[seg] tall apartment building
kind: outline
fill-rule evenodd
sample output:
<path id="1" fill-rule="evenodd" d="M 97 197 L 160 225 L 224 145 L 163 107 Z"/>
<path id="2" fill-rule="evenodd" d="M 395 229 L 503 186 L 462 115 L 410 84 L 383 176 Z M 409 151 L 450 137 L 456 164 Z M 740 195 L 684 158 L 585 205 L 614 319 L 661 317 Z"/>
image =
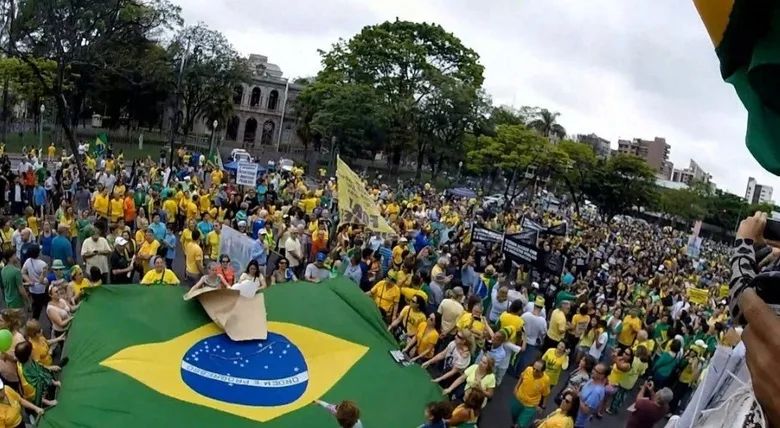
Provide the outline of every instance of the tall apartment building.
<path id="1" fill-rule="evenodd" d="M 670 179 L 674 165 L 669 160 L 670 145 L 666 142 L 665 138 L 656 137 L 652 140 L 645 140 L 637 138 L 630 140 L 618 140 L 618 152 L 622 154 L 627 154 L 636 156 L 645 160 L 648 165 L 657 172 L 657 175 L 665 179 Z"/>
<path id="2" fill-rule="evenodd" d="M 586 135 L 577 135 L 577 141 L 584 144 L 591 146 L 597 158 L 605 159 L 609 159 L 611 155 L 611 150 L 609 141 L 595 134 L 590 134 Z"/>
<path id="3" fill-rule="evenodd" d="M 772 203 L 773 188 L 770 186 L 758 184 L 755 178 L 749 176 L 745 194 L 745 200 L 751 204 L 768 203 Z"/>
<path id="4" fill-rule="evenodd" d="M 688 186 L 694 180 L 706 183 L 710 183 L 712 176 L 706 172 L 691 158 L 688 168 L 682 169 L 674 169 L 672 174 L 671 181 L 684 183 Z"/>

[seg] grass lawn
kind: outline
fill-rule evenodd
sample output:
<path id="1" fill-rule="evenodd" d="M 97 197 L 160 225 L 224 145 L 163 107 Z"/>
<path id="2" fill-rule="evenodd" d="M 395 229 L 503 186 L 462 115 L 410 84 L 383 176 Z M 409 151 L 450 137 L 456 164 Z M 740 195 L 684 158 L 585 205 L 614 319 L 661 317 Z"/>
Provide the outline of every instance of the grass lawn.
<path id="1" fill-rule="evenodd" d="M 130 143 L 117 139 L 112 139 L 109 135 L 109 140 L 116 154 L 120 150 L 122 150 L 126 159 L 130 160 L 147 158 L 145 156 L 150 156 L 154 159 L 158 158 L 162 145 L 160 141 L 151 141 L 145 140 L 143 149 L 139 151 L 137 143 Z M 23 146 L 32 147 L 37 147 L 39 144 L 39 136 L 37 133 L 27 132 L 21 135 L 17 133 L 8 134 L 5 142 L 6 146 L 6 153 L 22 153 Z M 50 131 L 44 131 L 42 140 L 44 148 L 48 147 L 50 140 Z M 79 134 L 78 138 L 91 140 L 92 137 Z M 58 145 L 58 156 L 62 153 L 62 148 Z"/>

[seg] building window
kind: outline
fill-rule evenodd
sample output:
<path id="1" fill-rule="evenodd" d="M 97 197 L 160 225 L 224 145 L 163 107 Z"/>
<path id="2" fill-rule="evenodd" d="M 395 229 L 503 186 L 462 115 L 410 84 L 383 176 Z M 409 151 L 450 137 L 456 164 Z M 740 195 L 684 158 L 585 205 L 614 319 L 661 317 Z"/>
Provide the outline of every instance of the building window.
<path id="1" fill-rule="evenodd" d="M 234 89 L 234 96 L 233 100 L 234 104 L 238 105 L 242 105 L 243 93 L 243 87 L 241 86 L 236 86 Z"/>
<path id="2" fill-rule="evenodd" d="M 244 143 L 248 143 L 254 145 L 256 135 L 257 127 L 257 119 L 251 118 L 247 120 L 245 127 L 244 137 L 243 139 Z"/>
<path id="3" fill-rule="evenodd" d="M 261 91 L 259 88 L 255 87 L 252 91 L 250 101 L 250 105 L 251 107 L 255 107 L 259 105 L 260 104 L 261 96 Z"/>
<path id="4" fill-rule="evenodd" d="M 278 102 L 278 95 L 279 97 L 278 91 L 274 90 L 272 90 L 269 96 L 267 107 L 270 110 L 276 110 Z"/>
<path id="5" fill-rule="evenodd" d="M 233 117 L 229 122 L 226 128 L 226 139 L 231 141 L 235 141 L 237 139 L 239 126 L 240 124 L 240 120 L 237 116 L 233 116 Z"/>

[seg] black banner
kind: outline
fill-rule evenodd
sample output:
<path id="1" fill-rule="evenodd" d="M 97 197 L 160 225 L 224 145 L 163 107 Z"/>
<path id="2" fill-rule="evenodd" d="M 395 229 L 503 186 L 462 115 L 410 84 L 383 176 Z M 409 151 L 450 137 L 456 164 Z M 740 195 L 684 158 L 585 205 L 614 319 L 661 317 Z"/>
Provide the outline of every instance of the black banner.
<path id="1" fill-rule="evenodd" d="M 550 228 L 546 227 L 542 224 L 536 221 L 523 216 L 521 222 L 521 227 L 523 231 L 530 230 L 534 231 L 538 231 L 542 235 L 547 235 L 566 236 L 568 233 L 568 225 L 566 221 L 561 222 L 560 224 L 549 227 Z"/>
<path id="2" fill-rule="evenodd" d="M 474 225 L 471 230 L 472 234 L 472 242 L 479 242 L 488 244 L 492 244 L 501 243 L 503 238 L 503 233 L 499 232 L 479 226 Z"/>
<path id="3" fill-rule="evenodd" d="M 568 235 L 568 223 L 564 221 L 559 224 L 548 228 L 542 233 L 551 235 L 564 236 Z"/>
<path id="4" fill-rule="evenodd" d="M 528 218 L 524 215 L 521 222 L 521 228 L 524 230 L 531 230 L 538 231 L 542 232 L 546 230 L 546 229 L 542 224 L 538 222 Z"/>
<path id="5" fill-rule="evenodd" d="M 529 230 L 523 230 L 517 233 L 508 234 L 518 239 L 527 244 L 536 246 L 538 241 L 539 231 L 537 230 L 533 230 L 527 229 Z"/>
<path id="6" fill-rule="evenodd" d="M 561 275 L 566 262 L 565 257 L 560 254 L 548 252 L 530 243 L 518 234 L 513 235 L 505 235 L 503 243 L 502 250 L 506 258 L 517 263 L 529 265 L 543 271 L 556 275 Z"/>

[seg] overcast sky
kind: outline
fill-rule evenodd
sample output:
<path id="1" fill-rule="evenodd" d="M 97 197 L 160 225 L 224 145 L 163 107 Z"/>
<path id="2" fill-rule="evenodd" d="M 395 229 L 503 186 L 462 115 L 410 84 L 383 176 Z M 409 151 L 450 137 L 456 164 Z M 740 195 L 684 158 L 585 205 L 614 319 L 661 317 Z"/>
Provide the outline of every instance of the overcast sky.
<path id="1" fill-rule="evenodd" d="M 468 0 L 289 0 L 282 2 L 247 0 L 173 0 L 181 6 L 187 24 L 203 23 L 224 33 L 242 54 L 259 53 L 280 66 L 287 77 L 315 75 L 321 66 L 317 49 L 327 49 L 339 38 L 349 38 L 368 25 L 396 19 L 435 22 L 456 35 L 467 46 L 477 51 L 485 68 L 485 86 L 496 104 L 541 106 L 561 113 L 559 120 L 569 134 L 594 133 L 610 140 L 616 149 L 618 138 L 644 138 L 665 137 L 672 148 L 670 158 L 678 168 L 687 167 L 691 157 L 713 176 L 717 186 L 743 196 L 748 176 L 756 177 L 759 183 L 777 187 L 780 180 L 762 169 L 745 148 L 744 137 L 746 114 L 730 85 L 722 82 L 713 48 L 691 0 L 645 0 L 625 2 L 610 0 L 493 0 L 487 3 Z"/>

